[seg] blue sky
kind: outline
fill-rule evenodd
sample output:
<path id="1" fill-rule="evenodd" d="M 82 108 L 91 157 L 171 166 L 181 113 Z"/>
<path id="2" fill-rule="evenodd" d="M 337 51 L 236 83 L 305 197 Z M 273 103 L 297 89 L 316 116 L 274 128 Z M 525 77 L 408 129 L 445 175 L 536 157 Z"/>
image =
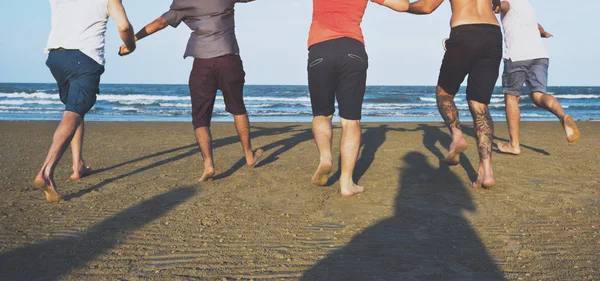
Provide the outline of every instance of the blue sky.
<path id="1" fill-rule="evenodd" d="M 441 42 L 449 33 L 449 22 L 450 12 L 449 1 L 445 2 L 432 16 L 418 16 L 397 13 L 373 3 L 369 4 L 363 24 L 370 64 L 368 85 L 435 85 L 443 51 Z M 252 3 L 238 4 L 236 10 L 236 30 L 247 75 L 247 84 L 306 84 L 306 44 L 312 9 L 312 0 L 258 0 Z M 555 38 L 544 40 L 551 57 L 550 86 L 571 85 L 600 86 L 597 76 L 600 61 L 598 48 L 600 41 L 596 30 L 600 25 L 600 20 L 596 15 L 600 9 L 600 2 L 589 0 L 570 1 L 530 0 L 536 9 L 538 20 Z M 43 52 L 50 28 L 49 3 L 44 0 L 2 0 L 0 4 L 0 11 L 4 12 L 0 20 L 2 42 L 0 46 L 0 82 L 54 82 L 44 63 L 46 58 Z M 116 55 L 121 42 L 111 21 L 107 35 L 107 64 L 102 83 L 151 83 L 186 84 L 193 59 L 182 59 L 190 30 L 183 24 L 176 29 L 169 28 L 140 42 L 135 53 L 125 59 Z M 136 31 L 166 11 L 172 1 L 166 0 L 123 0 L 129 16 Z"/>

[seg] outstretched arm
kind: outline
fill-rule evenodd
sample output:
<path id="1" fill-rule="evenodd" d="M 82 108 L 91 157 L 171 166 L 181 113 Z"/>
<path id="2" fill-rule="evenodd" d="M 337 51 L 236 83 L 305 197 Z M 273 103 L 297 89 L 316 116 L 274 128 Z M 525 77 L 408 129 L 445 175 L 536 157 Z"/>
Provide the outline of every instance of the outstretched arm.
<path id="1" fill-rule="evenodd" d="M 540 36 L 543 38 L 549 38 L 553 37 L 553 35 L 545 31 L 543 27 L 538 23 L 538 28 L 540 32 Z"/>
<path id="2" fill-rule="evenodd" d="M 136 48 L 135 38 L 134 37 L 133 28 L 130 23 L 127 16 L 121 0 L 110 0 L 108 3 L 108 10 L 109 14 L 114 20 L 119 32 L 120 36 L 123 41 L 125 46 L 129 53 L 133 52 Z"/>
<path id="3" fill-rule="evenodd" d="M 136 34 L 135 35 L 135 41 L 138 41 L 146 37 L 166 28 L 169 24 L 168 23 L 164 18 L 160 17 L 155 20 L 149 24 L 147 25 Z M 123 56 L 127 55 L 131 53 L 126 45 L 122 45 L 120 51 L 119 55 Z"/>
<path id="4" fill-rule="evenodd" d="M 157 32 L 162 30 L 168 26 L 170 24 L 164 18 L 160 17 L 159 17 L 139 31 L 135 36 L 136 41 L 138 41 L 144 38 Z"/>
<path id="5" fill-rule="evenodd" d="M 440 6 L 443 1 L 444 0 L 421 0 L 411 3 L 409 8 L 408 13 L 415 14 L 430 14 L 434 11 Z"/>
<path id="6" fill-rule="evenodd" d="M 387 7 L 395 11 L 400 12 L 404 12 L 408 11 L 410 3 L 409 0 L 384 0 L 383 4 L 382 5 Z"/>

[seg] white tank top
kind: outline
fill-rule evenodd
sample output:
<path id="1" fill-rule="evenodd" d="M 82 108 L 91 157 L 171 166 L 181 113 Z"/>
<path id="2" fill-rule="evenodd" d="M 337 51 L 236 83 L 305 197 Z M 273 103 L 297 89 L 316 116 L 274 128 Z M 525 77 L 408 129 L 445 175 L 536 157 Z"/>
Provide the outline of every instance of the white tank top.
<path id="1" fill-rule="evenodd" d="M 52 49 L 62 48 L 67 49 L 78 49 L 103 66 L 105 62 L 104 55 L 106 25 L 109 17 L 108 10 L 108 0 L 49 0 L 51 11 L 51 30 L 47 46 L 45 50 L 47 55 Z"/>

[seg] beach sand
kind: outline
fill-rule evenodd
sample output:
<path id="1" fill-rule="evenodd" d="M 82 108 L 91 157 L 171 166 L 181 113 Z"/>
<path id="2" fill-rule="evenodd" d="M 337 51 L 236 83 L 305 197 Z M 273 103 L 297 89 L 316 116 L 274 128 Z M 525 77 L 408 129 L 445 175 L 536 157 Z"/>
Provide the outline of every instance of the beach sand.
<path id="1" fill-rule="evenodd" d="M 471 126 L 466 129 L 469 148 L 458 166 L 449 168 L 438 164 L 446 153 L 450 139 L 445 128 L 438 123 L 365 124 L 362 151 L 355 174 L 367 192 L 351 198 L 339 196 L 338 173 L 333 173 L 328 187 L 312 187 L 309 181 L 319 161 L 309 124 L 277 123 L 253 124 L 253 146 L 266 150 L 262 160 L 255 168 L 246 167 L 233 124 L 219 123 L 212 125 L 218 180 L 205 184 L 197 183 L 202 171 L 202 160 L 193 135 L 191 123 L 87 123 L 84 151 L 86 162 L 97 172 L 79 182 L 67 181 L 71 172 L 69 150 L 56 170 L 56 180 L 66 201 L 54 206 L 44 201 L 42 193 L 33 186 L 33 179 L 44 159 L 57 122 L 0 122 L 0 280 L 600 280 L 600 122 L 578 122 L 583 136 L 577 146 L 569 147 L 558 122 L 523 122 L 521 132 L 523 153 L 520 157 L 493 153 L 496 186 L 489 190 L 471 190 L 468 186 L 477 166 L 478 157 Z M 506 123 L 497 122 L 496 138 L 508 139 Z M 339 155 L 340 126 L 335 129 L 334 155 Z"/>

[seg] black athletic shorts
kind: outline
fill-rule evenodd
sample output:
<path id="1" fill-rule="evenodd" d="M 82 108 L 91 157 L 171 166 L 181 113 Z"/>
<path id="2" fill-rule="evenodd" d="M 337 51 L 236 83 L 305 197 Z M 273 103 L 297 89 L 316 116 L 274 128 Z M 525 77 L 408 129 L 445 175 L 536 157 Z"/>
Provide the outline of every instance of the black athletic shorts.
<path id="1" fill-rule="evenodd" d="M 363 101 L 366 89 L 366 83 L 368 63 L 368 57 L 363 43 L 354 39 L 345 37 L 343 38 L 335 39 L 316 44 L 310 47 L 309 51 L 308 68 L 308 78 L 313 116 L 331 116 L 335 111 L 335 99 L 337 98 L 340 117 L 349 120 L 360 120 Z"/>
<path id="2" fill-rule="evenodd" d="M 442 64 L 438 81 L 438 85 L 449 94 L 454 95 L 458 92 L 460 85 L 464 80 L 465 76 L 469 74 L 467 89 L 467 100 L 472 101 L 476 101 L 485 104 L 489 104 L 497 80 L 499 76 L 499 69 L 502 56 L 502 34 L 499 26 L 490 24 L 469 24 L 452 28 L 450 37 L 446 42 L 446 52 Z"/>

